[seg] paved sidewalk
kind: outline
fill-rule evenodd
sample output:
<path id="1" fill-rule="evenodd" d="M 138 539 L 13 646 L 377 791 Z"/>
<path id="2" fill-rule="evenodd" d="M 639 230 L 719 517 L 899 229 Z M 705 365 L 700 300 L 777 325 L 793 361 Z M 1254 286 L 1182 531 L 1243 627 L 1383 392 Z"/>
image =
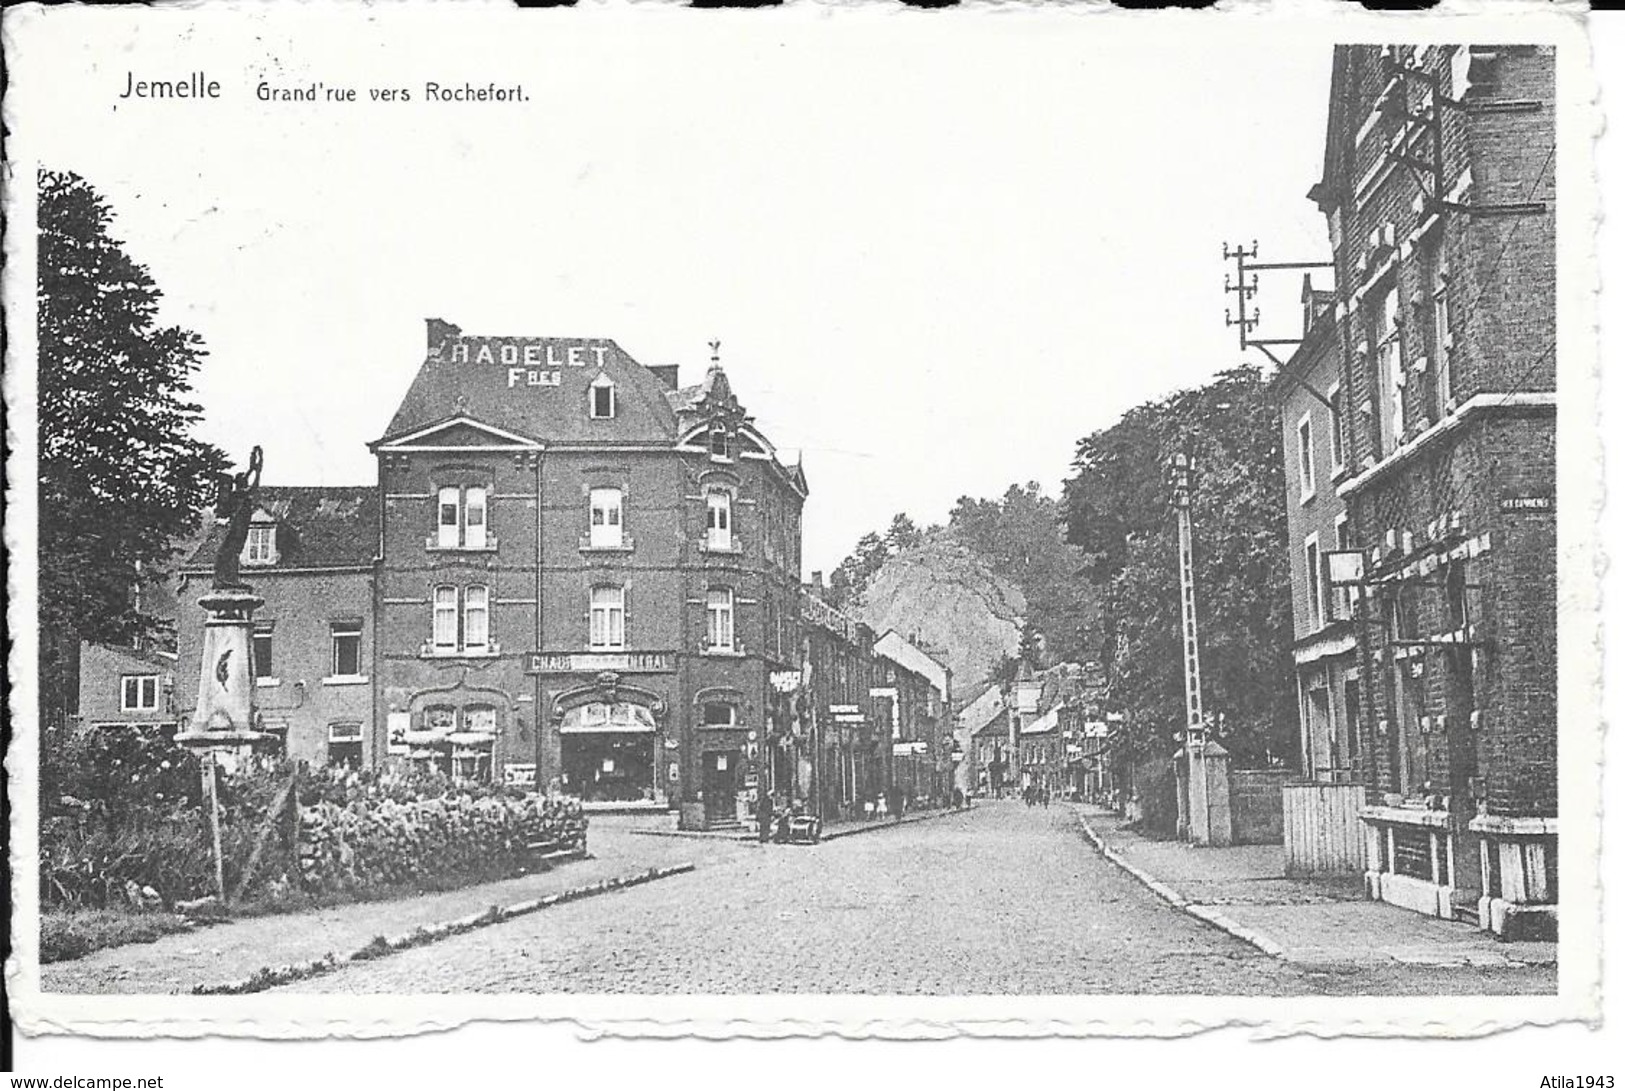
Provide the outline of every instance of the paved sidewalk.
<path id="1" fill-rule="evenodd" d="M 590 819 L 588 860 L 566 862 L 546 872 L 444 892 L 386 901 L 364 902 L 301 913 L 250 917 L 168 936 L 149 944 L 134 944 L 100 950 L 80 959 L 41 966 L 41 991 L 56 993 L 188 993 L 195 985 L 244 978 L 262 968 L 353 952 L 378 936 L 392 936 L 480 912 L 494 905 L 506 905 L 656 868 L 691 862 L 701 867 L 737 856 L 740 846 L 718 842 L 707 844 L 631 836 L 636 821 L 616 815 Z"/>
<path id="2" fill-rule="evenodd" d="M 1281 845 L 1198 848 L 1182 842 L 1150 839 L 1128 828 L 1124 820 L 1105 808 L 1079 803 L 1077 809 L 1086 831 L 1107 856 L 1170 902 L 1279 958 L 1310 967 L 1368 966 L 1400 964 L 1443 967 L 1550 967 L 1555 988 L 1557 944 L 1534 942 L 1503 942 L 1470 925 L 1434 918 L 1365 899 L 1359 878 L 1316 880 L 1286 878 Z"/>

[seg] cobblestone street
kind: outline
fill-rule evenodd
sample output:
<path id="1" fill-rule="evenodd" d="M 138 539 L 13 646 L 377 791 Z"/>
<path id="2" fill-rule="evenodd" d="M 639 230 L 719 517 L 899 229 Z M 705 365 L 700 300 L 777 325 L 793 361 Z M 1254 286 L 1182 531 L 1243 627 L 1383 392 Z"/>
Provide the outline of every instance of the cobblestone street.
<path id="1" fill-rule="evenodd" d="M 693 873 L 556 909 L 286 987 L 289 992 L 512 992 L 977 994 L 1194 993 L 1223 994 L 1537 992 L 1550 986 L 1538 973 L 1407 967 L 1302 972 L 1168 906 L 1089 847 L 1071 806 L 1030 809 L 1013 802 L 984 802 L 969 812 L 808 847 L 782 846 L 714 856 Z"/>

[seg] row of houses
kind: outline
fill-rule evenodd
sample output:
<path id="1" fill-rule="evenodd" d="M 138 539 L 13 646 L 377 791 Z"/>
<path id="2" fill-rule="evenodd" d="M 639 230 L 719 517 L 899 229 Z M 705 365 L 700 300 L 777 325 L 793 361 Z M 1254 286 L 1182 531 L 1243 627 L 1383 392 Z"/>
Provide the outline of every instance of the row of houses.
<path id="1" fill-rule="evenodd" d="M 978 795 L 1001 796 L 1035 787 L 1059 798 L 1105 799 L 1109 797 L 1112 773 L 1108 759 L 1110 714 L 1103 710 L 1106 682 L 1100 663 L 1062 663 L 1038 672 L 1022 659 L 1009 683 L 990 683 L 962 706 L 957 718 L 958 728 L 967 757 L 965 787 Z"/>
<path id="2" fill-rule="evenodd" d="M 250 653 L 256 727 L 293 760 L 438 770 L 454 778 L 535 787 L 576 796 L 592 807 L 674 810 L 685 829 L 729 825 L 756 816 L 761 792 L 783 805 L 800 802 L 829 819 L 859 814 L 896 788 L 923 801 L 943 799 L 951 776 L 950 676 L 937 659 L 894 632 L 879 634 L 823 602 L 821 586 L 801 583 L 801 514 L 809 489 L 800 463 L 784 460 L 740 403 L 715 356 L 700 383 L 680 386 L 677 366 L 644 367 L 611 340 L 467 335 L 448 322 L 429 320 L 424 361 L 383 435 L 369 445 L 379 468 L 374 486 L 260 488 L 239 564 L 263 605 L 255 612 Z M 181 567 L 174 656 L 122 649 L 84 649 L 79 717 L 88 724 L 182 723 L 197 705 L 205 614 L 199 603 L 225 531 L 218 526 Z"/>
<path id="3" fill-rule="evenodd" d="M 1449 46 L 1341 46 L 1335 51 L 1322 178 L 1309 193 L 1327 222 L 1333 254 L 1333 286 L 1323 292 L 1304 282 L 1303 340 L 1276 378 L 1286 475 L 1303 779 L 1310 784 L 1355 785 L 1367 885 L 1372 897 L 1512 935 L 1550 934 L 1556 925 L 1557 744 L 1555 423 L 1554 54 L 1547 47 Z"/>

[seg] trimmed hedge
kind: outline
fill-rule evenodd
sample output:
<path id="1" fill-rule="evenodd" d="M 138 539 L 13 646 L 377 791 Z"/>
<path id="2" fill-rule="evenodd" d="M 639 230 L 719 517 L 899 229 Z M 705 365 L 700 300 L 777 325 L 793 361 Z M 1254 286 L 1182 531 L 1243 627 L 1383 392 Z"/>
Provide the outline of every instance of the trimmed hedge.
<path id="1" fill-rule="evenodd" d="M 379 887 L 438 885 L 514 875 L 533 865 L 539 852 L 585 853 L 586 821 L 579 804 L 573 801 L 495 794 L 479 798 L 463 795 L 405 802 L 390 798 L 341 804 L 325 801 L 300 809 L 298 873 L 301 887 L 309 892 L 363 891 Z"/>
<path id="2" fill-rule="evenodd" d="M 511 875 L 534 864 L 538 843 L 558 852 L 585 854 L 586 823 L 578 803 L 544 798 L 500 785 L 458 784 L 437 773 L 403 773 L 303 767 L 279 759 L 255 758 L 231 775 L 218 776 L 225 880 L 228 892 L 267 909 L 298 902 L 302 896 L 361 896 L 420 888 L 442 888 Z M 156 732 L 57 729 L 42 739 L 40 870 L 42 910 L 151 910 L 201 898 L 213 890 L 213 864 L 197 759 Z M 291 780 L 298 806 L 297 828 L 292 806 L 273 815 Z"/>

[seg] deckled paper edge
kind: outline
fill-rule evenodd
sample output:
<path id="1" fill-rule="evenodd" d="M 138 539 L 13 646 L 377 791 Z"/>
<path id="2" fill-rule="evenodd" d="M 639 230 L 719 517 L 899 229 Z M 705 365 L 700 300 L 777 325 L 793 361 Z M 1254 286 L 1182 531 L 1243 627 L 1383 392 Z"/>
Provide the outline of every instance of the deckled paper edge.
<path id="1" fill-rule="evenodd" d="M 803 0 L 769 12 L 683 12 L 683 18 L 967 18 L 988 12 L 1060 19 L 1075 17 L 1171 28 L 1218 18 L 1267 17 L 1271 35 L 1315 23 L 1342 41 L 1539 41 L 1558 45 L 1558 189 L 1559 471 L 1560 705 L 1565 726 L 1559 757 L 1564 826 L 1559 849 L 1564 895 L 1557 996 L 1433 998 L 1034 997 L 690 996 L 369 996 L 374 1018 L 355 1020 L 354 998 L 304 995 L 222 998 L 42 994 L 38 992 L 37 829 L 37 702 L 34 561 L 37 521 L 33 490 L 17 484 L 36 480 L 33 165 L 13 83 L 3 106 L 14 137 L 6 178 L 7 248 L 4 294 L 9 339 L 4 386 L 9 434 L 6 546 L 16 562 L 7 571 L 14 739 L 6 759 L 12 797 L 13 955 L 6 968 L 16 1024 L 24 1033 L 127 1037 L 227 1035 L 272 1038 L 371 1038 L 446 1030 L 474 1021 L 548 1020 L 572 1023 L 582 1037 L 630 1036 L 903 1038 L 1085 1036 L 1180 1037 L 1229 1026 L 1263 1039 L 1297 1034 L 1471 1038 L 1523 1026 L 1600 1020 L 1601 974 L 1601 543 L 1597 525 L 1602 499 L 1598 398 L 1596 225 L 1601 217 L 1592 148 L 1603 123 L 1581 3 L 1455 2 L 1427 12 L 1371 14 L 1333 0 L 1312 3 L 1228 2 L 1208 11 L 1121 12 L 1096 2 L 1060 9 L 1030 0 L 984 0 L 937 12 Z M 562 17 L 648 17 L 664 0 L 584 5 Z M 38 9 L 11 9 L 3 26 L 8 56 Z M 251 4 L 177 4 L 166 7 L 265 13 Z"/>

